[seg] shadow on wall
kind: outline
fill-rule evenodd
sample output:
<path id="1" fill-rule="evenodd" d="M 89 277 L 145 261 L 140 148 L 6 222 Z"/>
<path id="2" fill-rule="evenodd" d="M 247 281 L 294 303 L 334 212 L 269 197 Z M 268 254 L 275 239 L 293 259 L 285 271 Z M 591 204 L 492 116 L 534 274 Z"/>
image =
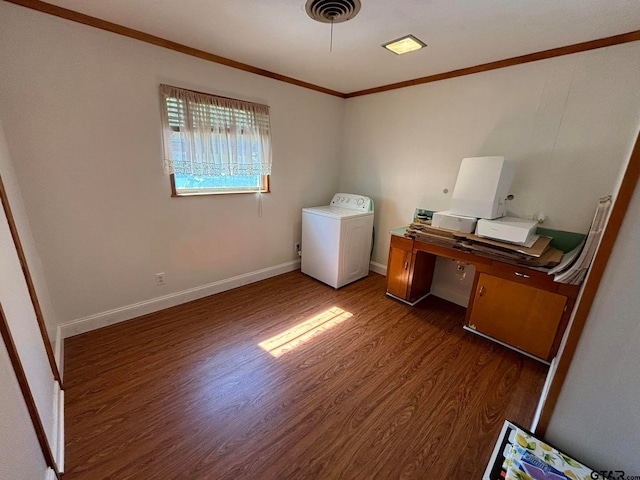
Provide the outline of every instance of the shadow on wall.
<path id="1" fill-rule="evenodd" d="M 384 219 L 389 218 L 396 218 L 399 214 L 398 204 L 391 198 L 385 198 L 382 188 L 381 174 L 378 161 L 373 156 L 373 154 L 368 154 L 369 160 L 365 162 L 367 166 L 366 171 L 362 171 L 349 183 L 341 185 L 341 191 L 347 193 L 351 193 L 363 195 L 370 197 L 374 204 L 374 227 L 375 235 L 371 260 L 386 266 L 388 253 L 388 230 L 394 227 L 389 227 L 385 224 Z"/>

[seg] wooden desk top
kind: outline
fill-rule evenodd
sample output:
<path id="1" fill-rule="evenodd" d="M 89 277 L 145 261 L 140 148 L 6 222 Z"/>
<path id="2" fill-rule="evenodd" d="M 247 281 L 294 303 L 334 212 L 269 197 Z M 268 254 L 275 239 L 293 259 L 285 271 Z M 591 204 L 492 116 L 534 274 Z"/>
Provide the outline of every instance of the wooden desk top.
<path id="1" fill-rule="evenodd" d="M 402 237 L 413 242 L 413 253 L 422 252 L 471 264 L 475 267 L 477 272 L 486 273 L 497 276 L 516 282 L 564 295 L 570 298 L 577 298 L 580 289 L 580 285 L 573 285 L 555 282 L 552 276 L 543 271 L 507 262 L 464 250 L 422 241 L 403 236 L 408 227 L 391 230 L 391 235 Z"/>

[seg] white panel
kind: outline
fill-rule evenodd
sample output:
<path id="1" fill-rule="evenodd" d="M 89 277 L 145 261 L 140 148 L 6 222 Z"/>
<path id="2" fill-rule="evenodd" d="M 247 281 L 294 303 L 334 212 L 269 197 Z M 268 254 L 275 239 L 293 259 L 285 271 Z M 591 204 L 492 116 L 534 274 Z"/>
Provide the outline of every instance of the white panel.
<path id="1" fill-rule="evenodd" d="M 442 257 L 436 257 L 436 262 L 430 294 L 439 297 L 466 308 L 468 304 L 470 295 L 472 290 L 473 282 L 476 270 L 474 266 L 461 263 L 464 269 L 461 273 L 457 266 L 458 262 L 454 260 Z"/>
<path id="2" fill-rule="evenodd" d="M 56 432 L 54 424 L 53 395 L 55 383 L 29 292 L 4 211 L 0 208 L 0 300 L 35 402 L 48 439 L 51 443 L 55 443 Z M 2 159 L 1 166 L 6 166 L 9 161 L 0 125 L 0 155 Z"/>
<path id="3" fill-rule="evenodd" d="M 0 337 L 0 453 L 0 479 L 6 480 L 21 479 L 29 480 L 45 478 L 46 463 L 42 454 L 33 425 L 30 418 L 5 346 Z"/>
<path id="4" fill-rule="evenodd" d="M 341 269 L 339 282 L 339 286 L 345 285 L 368 275 L 371 250 L 373 215 L 358 217 L 343 221 L 343 237 L 341 241 Z"/>
<path id="5" fill-rule="evenodd" d="M 301 248 L 302 254 L 301 271 L 335 288 L 339 286 L 338 272 L 340 249 L 340 233 L 341 223 L 338 219 L 306 212 L 302 213 L 302 241 Z"/>

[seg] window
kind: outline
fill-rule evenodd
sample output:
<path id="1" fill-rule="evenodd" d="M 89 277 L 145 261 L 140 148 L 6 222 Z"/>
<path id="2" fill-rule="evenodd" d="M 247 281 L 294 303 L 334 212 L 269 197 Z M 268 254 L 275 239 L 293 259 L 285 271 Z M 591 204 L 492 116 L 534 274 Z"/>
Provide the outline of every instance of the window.
<path id="1" fill-rule="evenodd" d="M 173 196 L 231 193 L 268 192 L 271 169 L 271 152 L 269 106 L 196 92 L 166 85 L 160 85 L 162 105 L 164 160 L 164 170 L 170 177 Z"/>

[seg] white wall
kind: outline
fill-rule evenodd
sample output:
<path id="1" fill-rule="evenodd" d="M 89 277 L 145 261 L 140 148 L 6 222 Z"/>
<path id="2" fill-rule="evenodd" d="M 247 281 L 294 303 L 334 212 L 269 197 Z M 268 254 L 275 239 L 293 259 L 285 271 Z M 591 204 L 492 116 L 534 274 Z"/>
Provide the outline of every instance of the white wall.
<path id="1" fill-rule="evenodd" d="M 55 383 L 29 292 L 4 211 L 0 209 L 0 280 L 0 300 L 30 387 L 49 441 L 54 445 L 56 436 L 53 401 Z M 7 167 L 11 162 L 7 151 L 1 123 L 0 125 L 0 167 Z M 10 169 L 2 169 L 3 181 L 8 189 L 15 190 L 15 186 Z M 12 204 L 20 204 L 17 200 Z"/>
<path id="2" fill-rule="evenodd" d="M 53 401 L 55 384 L 26 283 L 4 211 L 0 207 L 0 301 L 42 422 L 51 445 L 55 445 L 56 432 Z M 34 430 L 30 419 L 4 344 L 0 348 L 0 453 L 0 478 L 44 478 L 45 467 Z M 24 217 L 17 184 L 11 167 L 11 163 L 2 128 L 0 123 L 0 170 L 10 201 L 16 212 L 16 223 L 21 220 L 19 227 L 25 238 L 29 237 L 28 223 Z"/>
<path id="3" fill-rule="evenodd" d="M 328 203 L 339 184 L 339 162 L 344 100 L 198 59 L 2 2 L 0 6 L 0 104 L 4 105 L 0 114 L 18 177 L 57 318 L 61 323 L 298 259 L 293 244 L 300 239 L 301 207 Z M 158 86 L 160 82 L 271 105 L 273 156 L 272 193 L 263 196 L 263 217 L 257 216 L 258 202 L 254 194 L 171 199 L 168 177 L 162 173 L 160 109 Z M 155 273 L 165 272 L 166 286 L 156 287 Z"/>
<path id="4" fill-rule="evenodd" d="M 388 253 L 389 230 L 410 223 L 415 207 L 439 210 L 448 209 L 460 162 L 465 156 L 503 155 L 517 163 L 516 176 L 511 190 L 515 197 L 508 209 L 518 216 L 541 211 L 547 215 L 546 227 L 585 233 L 589 228 L 599 197 L 611 192 L 627 155 L 629 143 L 640 115 L 640 41 L 628 44 L 571 55 L 347 100 L 340 183 L 341 189 L 372 196 L 375 201 L 377 238 L 373 260 L 385 265 Z M 453 297 L 465 294 L 467 286 L 461 285 Z"/>
<path id="5" fill-rule="evenodd" d="M 46 465 L 32 424 L 4 343 L 0 341 L 0 406 L 0 453 L 0 479 L 41 479 L 45 478 Z"/>
<path id="6" fill-rule="evenodd" d="M 570 369 L 547 431 L 548 439 L 597 469 L 624 470 L 627 475 L 640 475 L 640 459 L 637 454 L 640 443 L 640 342 L 640 301 L 637 284 L 640 273 L 640 189 L 637 186 L 589 315 Z"/>
<path id="7" fill-rule="evenodd" d="M 24 204 L 21 191 L 7 145 L 3 129 L 0 124 L 0 175 L 4 184 L 11 210 L 16 226 L 39 302 L 51 341 L 55 340 L 55 327 L 57 323 L 56 315 L 51 303 L 47 282 L 44 276 L 41 260 L 35 244 L 26 210 Z"/>

